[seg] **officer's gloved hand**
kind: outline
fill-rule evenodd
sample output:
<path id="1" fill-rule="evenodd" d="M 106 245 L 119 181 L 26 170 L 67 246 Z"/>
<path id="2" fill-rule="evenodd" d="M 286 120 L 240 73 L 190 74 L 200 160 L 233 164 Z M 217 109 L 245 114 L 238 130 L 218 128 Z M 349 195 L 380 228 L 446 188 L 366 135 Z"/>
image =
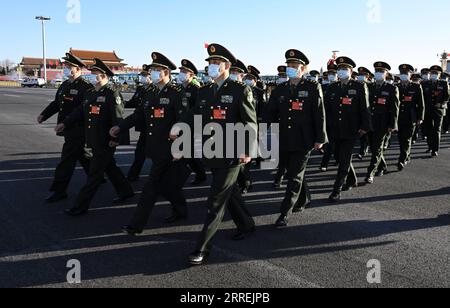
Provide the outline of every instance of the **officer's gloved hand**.
<path id="1" fill-rule="evenodd" d="M 58 134 L 61 133 L 65 130 L 65 126 L 64 123 L 62 123 L 58 124 L 55 128 L 55 132 Z"/>
<path id="2" fill-rule="evenodd" d="M 115 148 L 119 146 L 120 143 L 115 141 L 113 141 L 111 140 L 109 144 L 109 145 L 111 148 Z"/>
<path id="3" fill-rule="evenodd" d="M 37 118 L 37 120 L 38 124 L 42 124 L 44 121 L 44 116 L 43 115 L 39 115 Z"/>

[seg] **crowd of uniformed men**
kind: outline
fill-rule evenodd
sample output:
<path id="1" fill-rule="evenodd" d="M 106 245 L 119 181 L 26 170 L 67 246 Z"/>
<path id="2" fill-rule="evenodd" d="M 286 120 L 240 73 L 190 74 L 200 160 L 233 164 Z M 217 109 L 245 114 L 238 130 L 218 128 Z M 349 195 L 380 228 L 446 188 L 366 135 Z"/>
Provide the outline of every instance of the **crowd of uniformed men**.
<path id="1" fill-rule="evenodd" d="M 285 52 L 286 66 L 278 67 L 279 79 L 270 91 L 266 92 L 257 67 L 245 65 L 226 48 L 218 44 L 211 44 L 208 48 L 207 78 L 199 82 L 196 76 L 199 72 L 191 60 L 182 60 L 177 81 L 172 80 L 171 74 L 178 67 L 165 56 L 156 52 L 152 54 L 152 64 L 144 65 L 140 77 L 140 85 L 132 99 L 125 103 L 120 93 L 110 81 L 114 73 L 98 58 L 89 69 L 96 77 L 96 84 L 91 84 L 82 78 L 83 61 L 69 53 L 64 57 L 67 80 L 59 87 L 55 100 L 37 117 L 40 124 L 58 113 L 56 133 L 65 138 L 61 159 L 57 167 L 48 202 L 52 203 L 67 199 L 67 189 L 77 163 L 81 164 L 87 175 L 86 185 L 80 190 L 72 208 L 65 212 L 72 217 L 86 214 L 99 187 L 106 182 L 105 174 L 116 190 L 118 197 L 113 203 L 120 204 L 135 196 L 131 183 L 138 181 L 146 159 L 151 159 L 151 170 L 131 221 L 122 230 L 129 235 L 137 235 L 143 232 L 156 202 L 162 197 L 171 202 L 172 213 L 165 222 L 174 223 L 188 218 L 188 210 L 183 188 L 191 173 L 195 173 L 194 185 L 206 183 L 208 169 L 212 175 L 205 225 L 199 237 L 196 249 L 189 257 L 189 262 L 194 265 L 203 264 L 209 255 L 212 240 L 219 227 L 227 208 L 238 229 L 233 240 L 243 240 L 255 231 L 255 223 L 241 196 L 253 188 L 250 170 L 252 160 L 259 164 L 261 160 L 251 155 L 249 146 L 236 150 L 234 158 L 173 158 L 171 145 L 179 136 L 175 125 L 180 122 L 194 125 L 194 116 L 200 116 L 204 125 L 214 124 L 224 128 L 228 124 L 243 124 L 254 128 L 260 123 L 279 123 L 279 139 L 280 161 L 274 185 L 280 189 L 283 179 L 287 180 L 286 193 L 280 209 L 280 215 L 275 224 L 277 228 L 287 227 L 289 213 L 302 211 L 312 202 L 305 176 L 308 162 L 313 151 L 323 152 L 321 171 L 325 172 L 333 155 L 339 168 L 329 201 L 338 203 L 342 193 L 358 187 L 358 180 L 352 161 L 355 145 L 361 141 L 360 160 L 371 152 L 371 158 L 365 181 L 370 184 L 388 171 L 384 155 L 393 132 L 397 132 L 400 146 L 398 171 L 405 169 L 411 161 L 411 148 L 420 134 L 427 141 L 431 157 L 438 157 L 442 129 L 448 130 L 446 111 L 449 98 L 448 76 L 440 66 L 433 66 L 416 75 L 414 67 L 408 64 L 399 65 L 399 76 L 392 75 L 390 65 L 382 61 L 374 63 L 374 73 L 363 67 L 357 68 L 355 62 L 347 57 L 338 57 L 323 75 L 316 71 L 308 71 L 309 60 L 301 51 L 293 49 Z M 129 130 L 134 127 L 140 135 L 136 148 L 134 162 L 126 178 L 114 159 L 117 146 L 130 144 Z M 124 119 L 124 108 L 134 108 L 134 113 Z M 226 133 L 221 140 L 214 140 L 227 147 Z M 211 136 L 203 136 L 202 143 L 211 142 Z"/>

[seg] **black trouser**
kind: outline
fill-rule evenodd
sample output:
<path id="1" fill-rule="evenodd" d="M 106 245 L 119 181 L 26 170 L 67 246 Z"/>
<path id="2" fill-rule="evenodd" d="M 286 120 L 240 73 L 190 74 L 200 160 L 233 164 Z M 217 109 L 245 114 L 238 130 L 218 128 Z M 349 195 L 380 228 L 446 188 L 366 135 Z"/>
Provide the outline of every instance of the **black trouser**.
<path id="1" fill-rule="evenodd" d="M 133 163 L 128 173 L 128 178 L 131 179 L 135 179 L 139 177 L 146 160 L 146 134 L 141 132 L 136 146 L 135 153 L 135 158 Z"/>
<path id="2" fill-rule="evenodd" d="M 416 125 L 413 123 L 407 123 L 403 124 L 399 124 L 398 137 L 399 138 L 400 152 L 399 163 L 400 163 L 404 164 L 410 160 L 410 156 L 411 152 L 413 137 L 415 133 L 416 129 Z"/>
<path id="3" fill-rule="evenodd" d="M 86 155 L 84 145 L 85 147 L 85 141 L 84 137 L 74 138 L 66 137 L 65 142 L 62 149 L 61 159 L 55 171 L 54 178 L 50 191 L 58 193 L 65 193 L 68 187 L 72 177 L 78 161 L 88 175 L 89 171 L 90 162 Z"/>
<path id="4" fill-rule="evenodd" d="M 371 142 L 370 134 L 364 134 L 360 139 L 360 150 L 359 154 L 364 157 L 365 156 L 368 154 L 369 149 Z"/>
<path id="5" fill-rule="evenodd" d="M 282 215 L 287 216 L 291 210 L 295 207 L 298 202 L 300 198 L 301 193 L 304 193 L 301 199 L 305 200 L 305 197 L 307 190 L 302 188 L 305 181 L 305 175 L 308 163 L 310 157 L 311 151 L 306 153 L 302 152 L 296 152 L 282 153 L 287 159 L 287 177 L 288 183 L 284 200 L 283 200 L 280 211 Z"/>
<path id="6" fill-rule="evenodd" d="M 384 148 L 386 141 L 387 132 L 382 130 L 383 131 L 377 131 L 372 133 L 371 144 L 371 148 L 372 156 L 370 164 L 368 170 L 368 177 L 373 177 L 377 171 L 387 169 L 387 164 L 384 157 Z"/>
<path id="7" fill-rule="evenodd" d="M 252 182 L 251 177 L 251 163 L 247 163 L 249 164 L 242 165 L 239 173 L 238 180 L 238 184 L 241 189 L 243 189 L 248 188 L 249 184 L 250 186 Z"/>
<path id="8" fill-rule="evenodd" d="M 324 153 L 321 164 L 321 168 L 328 168 L 329 166 L 330 161 L 334 151 L 334 145 L 330 140 L 324 147 Z"/>
<path id="9" fill-rule="evenodd" d="M 275 183 L 279 183 L 281 184 L 286 174 L 287 170 L 287 157 L 281 153 L 280 153 L 278 169 L 276 174 L 275 177 Z"/>
<path id="10" fill-rule="evenodd" d="M 149 176 L 144 186 L 139 202 L 129 226 L 136 230 L 143 231 L 147 224 L 152 211 L 160 196 L 163 197 L 169 201 L 172 205 L 173 214 L 181 216 L 187 216 L 187 203 L 183 191 L 183 187 L 191 172 L 191 170 L 186 166 L 186 162 L 182 160 L 175 162 L 168 160 L 163 161 L 154 161 L 151 168 Z"/>
<path id="11" fill-rule="evenodd" d="M 352 161 L 353 151 L 356 140 L 354 139 L 339 139 L 335 141 L 335 158 L 339 165 L 337 178 L 334 185 L 334 192 L 339 193 L 341 192 L 344 185 L 346 182 L 349 186 L 353 186 L 358 183 L 357 176 L 356 172 L 353 166 Z"/>
<path id="12" fill-rule="evenodd" d="M 237 179 L 242 166 L 219 169 L 212 169 L 212 183 L 209 197 L 207 202 L 208 206 L 208 212 L 205 224 L 197 243 L 197 250 L 201 252 L 209 251 L 211 241 L 215 235 L 223 219 L 225 213 L 225 209 L 228 208 L 232 218 L 239 231 L 246 232 L 254 228 L 255 223 L 251 215 L 246 207 L 237 183 Z"/>
<path id="13" fill-rule="evenodd" d="M 88 210 L 90 206 L 91 202 L 103 181 L 105 172 L 113 185 L 119 197 L 126 197 L 133 194 L 133 189 L 123 174 L 120 168 L 118 167 L 114 157 L 115 149 L 111 148 L 95 150 L 93 150 L 93 156 L 91 160 L 90 168 L 87 182 L 80 192 L 77 198 L 75 209 Z"/>
<path id="14" fill-rule="evenodd" d="M 203 164 L 201 159 L 189 159 L 188 162 L 188 164 L 192 171 L 196 176 L 196 179 L 201 180 L 202 180 L 206 179 L 207 175 L 206 176 L 206 171 Z"/>
<path id="15" fill-rule="evenodd" d="M 443 119 L 443 115 L 438 112 L 432 110 L 428 112 L 426 117 L 425 122 L 427 137 L 428 146 L 431 151 L 438 152 L 440 148 L 441 135 Z"/>

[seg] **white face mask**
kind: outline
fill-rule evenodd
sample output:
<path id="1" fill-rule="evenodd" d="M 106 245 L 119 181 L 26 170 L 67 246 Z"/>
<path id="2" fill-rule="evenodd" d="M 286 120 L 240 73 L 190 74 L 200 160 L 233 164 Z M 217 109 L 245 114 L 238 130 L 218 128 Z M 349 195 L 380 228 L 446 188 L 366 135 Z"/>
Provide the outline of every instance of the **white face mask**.
<path id="1" fill-rule="evenodd" d="M 310 75 L 309 80 L 312 81 L 318 82 L 318 77 L 316 77 L 311 76 Z"/>
<path id="2" fill-rule="evenodd" d="M 387 80 L 386 82 L 391 85 L 394 85 L 394 80 Z"/>
<path id="3" fill-rule="evenodd" d="M 250 86 L 251 87 L 255 86 L 254 85 L 254 81 L 249 79 L 248 79 L 244 81 L 246 85 Z"/>
<path id="4" fill-rule="evenodd" d="M 427 81 L 431 78 L 430 77 L 429 75 L 424 75 L 426 74 L 422 75 L 422 79 L 425 81 Z"/>
<path id="5" fill-rule="evenodd" d="M 149 82 L 146 76 L 141 76 L 143 75 L 139 76 L 139 82 L 144 85 L 147 85 Z"/>
<path id="6" fill-rule="evenodd" d="M 328 76 L 328 79 L 330 83 L 338 81 L 337 80 L 337 76 L 333 74 L 332 74 Z"/>
<path id="7" fill-rule="evenodd" d="M 219 78 L 221 74 L 220 73 L 220 65 L 214 64 L 210 64 L 209 67 L 208 71 L 208 75 L 213 79 L 215 79 Z"/>
<path id="8" fill-rule="evenodd" d="M 400 76 L 400 80 L 405 82 L 410 80 L 410 79 L 409 75 L 405 74 L 401 74 Z"/>
<path id="9" fill-rule="evenodd" d="M 186 73 L 181 72 L 177 77 L 177 81 L 179 84 L 183 84 L 184 83 L 188 80 L 187 75 Z"/>
<path id="10" fill-rule="evenodd" d="M 330 81 L 328 80 L 323 80 L 322 83 L 322 85 L 326 85 L 330 84 Z"/>
<path id="11" fill-rule="evenodd" d="M 366 78 L 366 76 L 359 75 L 358 77 L 358 81 L 363 82 L 367 81 Z"/>
<path id="12" fill-rule="evenodd" d="M 161 76 L 161 72 L 159 71 L 151 71 L 151 77 L 152 81 L 154 84 L 158 84 L 161 80 L 162 79 Z"/>
<path id="13" fill-rule="evenodd" d="M 296 69 L 291 67 L 288 67 L 286 72 L 288 77 L 291 79 L 297 79 L 299 77 L 300 69 Z"/>
<path id="14" fill-rule="evenodd" d="M 439 75 L 435 74 L 432 74 L 431 77 L 432 82 L 433 81 L 437 81 L 439 79 Z"/>
<path id="15" fill-rule="evenodd" d="M 338 72 L 338 76 L 340 80 L 346 80 L 350 78 L 351 74 L 349 70 L 339 70 Z"/>
<path id="16" fill-rule="evenodd" d="M 277 81 L 277 85 L 278 84 L 284 83 L 288 81 L 288 78 L 281 77 L 283 78 L 279 78 Z"/>
<path id="17" fill-rule="evenodd" d="M 67 67 L 65 67 L 63 71 L 63 76 L 66 78 L 71 78 L 72 76 L 71 69 Z"/>
<path id="18" fill-rule="evenodd" d="M 378 81 L 384 81 L 386 77 L 384 72 L 376 72 L 375 75 L 375 80 Z"/>
<path id="19" fill-rule="evenodd" d="M 235 81 L 239 81 L 239 76 L 236 74 L 231 74 L 230 77 L 231 80 Z"/>

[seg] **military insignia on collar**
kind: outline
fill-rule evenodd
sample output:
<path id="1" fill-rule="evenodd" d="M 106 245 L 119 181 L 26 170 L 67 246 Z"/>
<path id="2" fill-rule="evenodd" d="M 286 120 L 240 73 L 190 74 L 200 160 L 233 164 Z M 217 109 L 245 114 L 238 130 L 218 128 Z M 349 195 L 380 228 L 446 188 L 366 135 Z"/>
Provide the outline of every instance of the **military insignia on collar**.
<path id="1" fill-rule="evenodd" d="M 221 98 L 221 103 L 228 104 L 232 104 L 233 102 L 233 96 L 227 95 L 223 96 Z"/>

